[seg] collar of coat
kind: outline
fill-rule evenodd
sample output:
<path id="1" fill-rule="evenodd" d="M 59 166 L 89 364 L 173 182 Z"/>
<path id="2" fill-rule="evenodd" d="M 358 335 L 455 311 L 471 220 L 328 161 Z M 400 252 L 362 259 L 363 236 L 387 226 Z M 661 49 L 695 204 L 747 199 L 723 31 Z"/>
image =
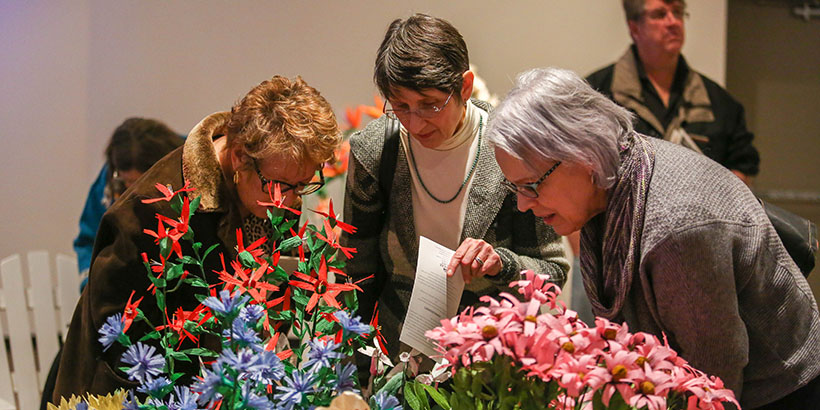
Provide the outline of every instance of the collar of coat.
<path id="1" fill-rule="evenodd" d="M 201 196 L 199 210 L 207 212 L 225 211 L 227 207 L 228 195 L 223 174 L 213 143 L 214 138 L 225 134 L 226 127 L 230 117 L 230 111 L 213 113 L 200 121 L 190 132 L 185 142 L 182 157 L 182 168 L 184 180 L 194 188 L 196 194 Z"/>
<path id="2" fill-rule="evenodd" d="M 711 106 L 709 96 L 700 74 L 690 68 L 687 73 L 683 88 L 682 97 L 683 101 L 675 118 L 665 130 L 661 123 L 646 106 L 641 92 L 642 90 L 638 70 L 639 59 L 631 46 L 620 59 L 615 63 L 612 84 L 612 91 L 613 99 L 619 104 L 633 111 L 653 127 L 667 139 L 674 130 L 680 127 L 683 122 L 711 122 L 715 119 Z"/>

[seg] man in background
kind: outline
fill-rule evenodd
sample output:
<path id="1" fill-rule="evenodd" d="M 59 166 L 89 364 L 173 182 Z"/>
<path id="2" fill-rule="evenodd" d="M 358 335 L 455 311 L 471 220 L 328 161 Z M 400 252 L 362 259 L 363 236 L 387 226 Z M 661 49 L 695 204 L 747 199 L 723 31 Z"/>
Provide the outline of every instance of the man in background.
<path id="1" fill-rule="evenodd" d="M 675 142 L 702 153 L 729 169 L 748 184 L 759 171 L 759 154 L 752 144 L 753 134 L 746 129 L 743 106 L 732 98 L 727 91 L 713 81 L 689 67 L 681 52 L 685 37 L 684 20 L 687 16 L 685 0 L 623 0 L 622 2 L 633 44 L 617 62 L 591 74 L 586 80 L 596 89 L 636 114 L 635 130 L 643 134 Z"/>

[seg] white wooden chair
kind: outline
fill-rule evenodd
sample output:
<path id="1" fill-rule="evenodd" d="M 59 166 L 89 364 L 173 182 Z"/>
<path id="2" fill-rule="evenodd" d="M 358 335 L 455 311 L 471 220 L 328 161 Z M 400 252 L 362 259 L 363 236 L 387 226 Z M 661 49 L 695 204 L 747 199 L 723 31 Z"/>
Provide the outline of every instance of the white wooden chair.
<path id="1" fill-rule="evenodd" d="M 13 409 L 39 409 L 41 392 L 51 365 L 66 332 L 79 296 L 79 279 L 75 257 L 58 253 L 54 259 L 55 270 L 51 269 L 52 262 L 47 251 L 32 251 L 27 254 L 27 262 L 25 270 L 20 255 L 16 254 L 0 260 L 0 410 Z M 7 352 L 7 342 L 10 348 Z"/>

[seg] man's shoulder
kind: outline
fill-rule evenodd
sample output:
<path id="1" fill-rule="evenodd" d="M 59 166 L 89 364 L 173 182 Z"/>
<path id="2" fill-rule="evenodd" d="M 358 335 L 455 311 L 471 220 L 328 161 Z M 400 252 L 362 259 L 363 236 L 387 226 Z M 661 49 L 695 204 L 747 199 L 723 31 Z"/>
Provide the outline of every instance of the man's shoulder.
<path id="1" fill-rule="evenodd" d="M 586 77 L 586 81 L 595 89 L 600 92 L 608 94 L 611 93 L 611 86 L 613 78 L 614 68 L 615 64 L 610 64 L 593 72 Z"/>
<path id="2" fill-rule="evenodd" d="M 725 88 L 704 74 L 690 67 L 693 72 L 700 77 L 713 105 L 740 107 L 741 105 Z"/>

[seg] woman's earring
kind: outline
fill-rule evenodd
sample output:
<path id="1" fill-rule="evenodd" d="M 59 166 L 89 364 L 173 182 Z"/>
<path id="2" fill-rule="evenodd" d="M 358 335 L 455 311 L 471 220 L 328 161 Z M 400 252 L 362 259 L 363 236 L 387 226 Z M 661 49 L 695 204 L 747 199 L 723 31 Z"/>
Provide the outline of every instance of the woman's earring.
<path id="1" fill-rule="evenodd" d="M 239 175 L 238 170 L 234 173 L 233 177 L 233 181 L 235 185 L 238 185 L 239 179 Z"/>

